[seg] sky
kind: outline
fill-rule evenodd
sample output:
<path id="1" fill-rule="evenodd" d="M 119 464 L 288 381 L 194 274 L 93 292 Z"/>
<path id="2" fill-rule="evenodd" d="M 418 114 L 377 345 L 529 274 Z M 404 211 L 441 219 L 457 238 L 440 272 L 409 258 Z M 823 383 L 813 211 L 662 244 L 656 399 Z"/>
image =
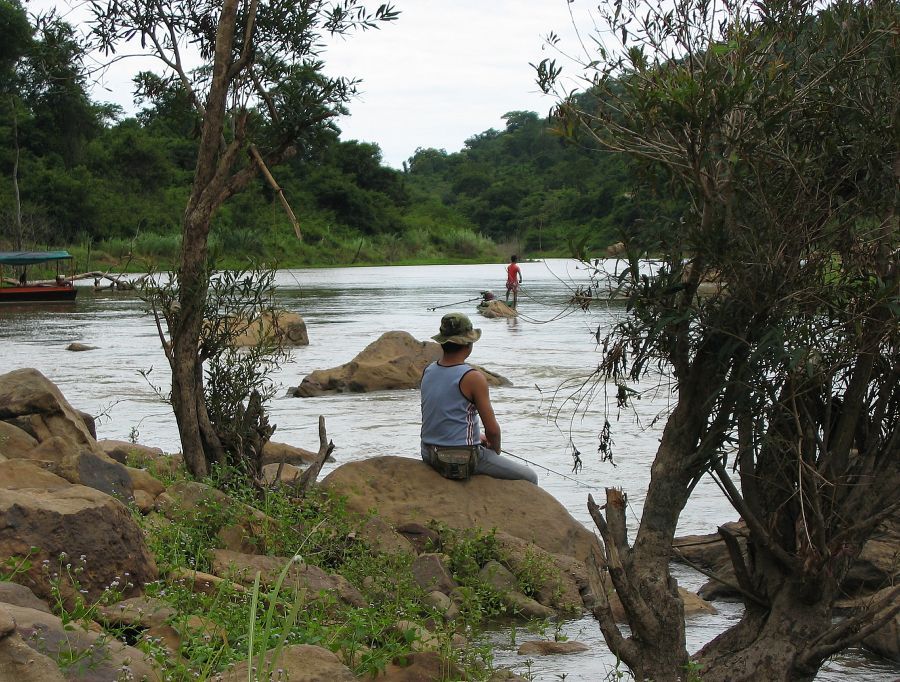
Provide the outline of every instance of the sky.
<path id="1" fill-rule="evenodd" d="M 378 143 L 385 163 L 398 169 L 419 147 L 443 149 L 451 153 L 461 149 L 466 139 L 491 128 L 504 128 L 503 113 L 519 110 L 535 111 L 543 117 L 555 101 L 539 92 L 531 63 L 537 63 L 546 56 L 557 56 L 545 49 L 544 38 L 552 31 L 564 37 L 573 35 L 569 0 L 393 0 L 400 18 L 379 28 L 333 41 L 323 56 L 329 74 L 361 78 L 360 95 L 349 104 L 350 116 L 338 119 L 342 139 Z M 108 70 L 92 92 L 96 100 L 120 104 L 127 113 L 133 113 L 131 75 L 152 65 L 135 59 L 119 62 Z M 26 5 L 32 13 L 52 6 L 76 26 L 84 13 L 77 0 L 33 0 Z"/>
<path id="2" fill-rule="evenodd" d="M 536 85 L 534 69 L 528 65 L 550 55 L 544 48 L 544 38 L 550 30 L 564 35 L 571 22 L 566 0 L 401 0 L 396 3 L 401 12 L 398 21 L 333 46 L 324 58 L 338 74 L 362 77 L 362 95 L 350 104 L 351 116 L 337 123 L 343 131 L 342 139 L 356 139 L 378 143 L 387 163 L 397 168 L 420 147 L 431 147 L 453 152 L 462 148 L 465 140 L 490 128 L 504 128 L 503 113 L 526 109 L 544 116 L 553 105 L 553 99 L 542 94 Z"/>

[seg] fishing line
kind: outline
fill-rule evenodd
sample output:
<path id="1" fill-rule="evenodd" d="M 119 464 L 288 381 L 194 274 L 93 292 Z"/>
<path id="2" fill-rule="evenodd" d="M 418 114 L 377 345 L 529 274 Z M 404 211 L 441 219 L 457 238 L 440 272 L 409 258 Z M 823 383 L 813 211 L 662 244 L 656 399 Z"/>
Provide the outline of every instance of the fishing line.
<path id="1" fill-rule="evenodd" d="M 537 319 L 523 314 L 517 310 L 517 317 L 530 324 L 547 324 L 563 318 L 577 312 L 577 309 L 573 307 L 572 308 L 566 307 L 559 313 L 550 319 L 544 320 Z"/>
<path id="2" fill-rule="evenodd" d="M 472 298 L 461 301 L 428 308 L 426 310 L 430 311 L 434 311 L 438 309 L 462 304 L 482 299 L 482 296 Z"/>
<path id="3" fill-rule="evenodd" d="M 501 448 L 501 453 L 524 462 L 532 466 L 534 466 L 573 482 L 592 491 L 594 488 L 572 477 L 522 457 L 514 454 L 506 450 Z"/>
<path id="4" fill-rule="evenodd" d="M 549 307 L 558 307 L 560 302 L 548 302 L 548 299 L 540 299 L 531 294 L 530 294 L 529 290 L 524 287 L 519 287 L 519 293 L 523 295 L 531 301 L 535 302 L 539 305 L 543 305 Z"/>

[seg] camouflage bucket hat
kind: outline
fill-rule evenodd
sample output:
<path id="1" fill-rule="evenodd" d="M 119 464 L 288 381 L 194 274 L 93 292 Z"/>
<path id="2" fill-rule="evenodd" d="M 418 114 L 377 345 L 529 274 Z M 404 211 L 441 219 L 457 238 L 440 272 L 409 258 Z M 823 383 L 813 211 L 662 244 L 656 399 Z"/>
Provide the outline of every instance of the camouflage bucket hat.
<path id="1" fill-rule="evenodd" d="M 481 338 L 481 329 L 474 329 L 472 323 L 468 317 L 461 313 L 449 313 L 444 315 L 441 321 L 440 329 L 439 333 L 431 338 L 440 344 L 451 342 L 462 345 L 467 345 L 472 344 Z"/>

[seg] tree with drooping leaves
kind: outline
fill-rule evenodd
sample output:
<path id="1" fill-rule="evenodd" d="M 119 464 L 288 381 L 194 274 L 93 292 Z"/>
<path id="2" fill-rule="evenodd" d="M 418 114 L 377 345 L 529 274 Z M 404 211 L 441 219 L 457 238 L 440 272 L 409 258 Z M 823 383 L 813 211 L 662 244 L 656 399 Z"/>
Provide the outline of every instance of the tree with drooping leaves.
<path id="1" fill-rule="evenodd" d="M 354 93 L 356 81 L 326 75 L 320 56 L 323 38 L 373 28 L 398 16 L 389 3 L 371 10 L 356 0 L 328 3 L 318 0 L 225 0 L 221 3 L 171 0 L 150 4 L 137 0 L 121 2 L 92 2 L 92 33 L 99 47 L 109 54 L 136 40 L 162 67 L 164 79 L 184 92 L 200 117 L 198 153 L 190 197 L 183 216 L 181 253 L 177 270 L 178 310 L 168 311 L 172 381 L 171 397 L 187 467 L 196 477 L 206 474 L 212 463 L 227 461 L 221 440 L 210 420 L 203 389 L 204 375 L 198 349 L 209 282 L 208 238 L 212 221 L 221 205 L 262 174 L 270 182 L 287 211 L 300 238 L 299 225 L 284 196 L 268 169 L 308 149 Z M 189 64 L 193 56 L 200 61 L 195 69 Z"/>
<path id="2" fill-rule="evenodd" d="M 661 191 L 690 204 L 676 221 L 651 223 L 623 235 L 628 266 L 619 283 L 629 299 L 626 315 L 610 334 L 598 332 L 603 354 L 597 376 L 625 403 L 649 373 L 670 379 L 677 397 L 662 432 L 639 525 L 629 541 L 622 491 L 609 489 L 603 507 L 590 497 L 587 505 L 603 539 L 604 555 L 595 559 L 594 585 L 601 597 L 611 583 L 626 611 L 630 633 L 620 630 L 605 599 L 594 611 L 608 645 L 640 679 L 679 680 L 696 670 L 702 680 L 811 680 L 828 657 L 859 642 L 895 617 L 900 609 L 900 589 L 890 585 L 843 622 L 833 621 L 833 605 L 842 595 L 842 584 L 872 534 L 896 524 L 900 505 L 900 263 L 898 259 L 898 97 L 900 90 L 899 12 L 897 2 L 725 2 L 682 0 L 663 4 L 617 1 L 602 11 L 601 26 L 583 63 L 583 87 L 564 91 L 565 59 L 547 59 L 536 66 L 541 85 L 560 96 L 555 118 L 560 131 L 629 157 L 642 171 L 647 191 Z M 686 650 L 683 606 L 669 568 L 679 516 L 699 480 L 711 475 L 747 526 L 741 534 L 720 526 L 745 609 L 741 620 L 691 657 Z M 660 268 L 650 276 L 644 262 L 651 253 Z"/>

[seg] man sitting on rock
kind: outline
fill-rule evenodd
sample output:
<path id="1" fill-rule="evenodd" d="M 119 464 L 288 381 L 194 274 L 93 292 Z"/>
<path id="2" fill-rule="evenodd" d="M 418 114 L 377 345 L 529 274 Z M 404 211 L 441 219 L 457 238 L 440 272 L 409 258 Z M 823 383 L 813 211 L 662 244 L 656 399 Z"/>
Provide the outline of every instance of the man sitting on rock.
<path id="1" fill-rule="evenodd" d="M 491 404 L 487 380 L 483 374 L 466 363 L 475 343 L 481 336 L 481 329 L 475 329 L 467 316 L 461 313 L 449 313 L 442 318 L 439 334 L 431 337 L 442 346 L 442 357 L 424 369 L 421 385 L 421 409 L 422 413 L 421 454 L 423 460 L 447 478 L 464 479 L 475 473 L 503 479 L 521 479 L 537 484 L 537 475 L 529 468 L 501 455 L 501 431 Z M 479 416 L 486 433 L 481 434 Z"/>

